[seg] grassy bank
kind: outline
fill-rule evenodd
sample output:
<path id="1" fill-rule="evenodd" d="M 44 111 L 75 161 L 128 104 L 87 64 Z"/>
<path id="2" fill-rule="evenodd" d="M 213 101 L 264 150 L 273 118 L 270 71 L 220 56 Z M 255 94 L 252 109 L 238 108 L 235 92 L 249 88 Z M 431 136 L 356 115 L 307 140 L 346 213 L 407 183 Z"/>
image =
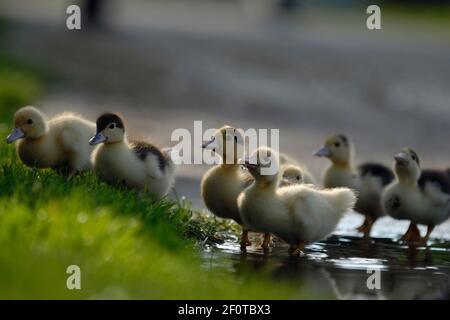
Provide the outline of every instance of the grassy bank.
<path id="1" fill-rule="evenodd" d="M 154 204 L 144 195 L 112 187 L 100 182 L 90 172 L 68 181 L 49 170 L 35 170 L 23 166 L 15 155 L 13 146 L 6 145 L 4 139 L 11 128 L 11 120 L 14 110 L 21 106 L 34 102 L 43 92 L 38 76 L 11 60 L 0 57 L 0 135 L 3 139 L 0 145 L 0 299 L 17 298 L 135 298 L 139 299 L 182 298 L 238 298 L 302 298 L 301 294 L 294 288 L 284 283 L 275 283 L 267 279 L 263 275 L 238 277 L 203 270 L 196 254 L 198 240 L 212 237 L 215 226 L 210 226 L 207 221 L 193 220 L 189 206 L 166 200 Z M 66 286 L 67 275 L 66 270 L 69 265 L 78 265 L 81 269 L 81 290 L 68 290 Z"/>

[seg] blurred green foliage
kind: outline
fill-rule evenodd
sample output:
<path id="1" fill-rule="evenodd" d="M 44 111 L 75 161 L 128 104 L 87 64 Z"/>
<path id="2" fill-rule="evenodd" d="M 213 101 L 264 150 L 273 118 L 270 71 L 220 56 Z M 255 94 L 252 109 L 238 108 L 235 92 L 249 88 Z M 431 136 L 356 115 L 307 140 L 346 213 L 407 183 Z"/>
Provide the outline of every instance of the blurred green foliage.
<path id="1" fill-rule="evenodd" d="M 12 112 L 18 108 L 30 102 L 41 93 L 42 88 L 36 76 L 35 71 L 33 71 L 20 65 L 12 59 L 4 56 L 0 55 L 0 122 L 11 121 Z"/>

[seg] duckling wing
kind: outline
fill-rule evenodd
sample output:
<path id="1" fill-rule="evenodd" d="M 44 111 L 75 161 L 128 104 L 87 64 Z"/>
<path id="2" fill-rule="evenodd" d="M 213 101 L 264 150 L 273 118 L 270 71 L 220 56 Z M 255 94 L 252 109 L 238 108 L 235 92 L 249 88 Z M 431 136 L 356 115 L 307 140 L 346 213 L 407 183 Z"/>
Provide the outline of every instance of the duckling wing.
<path id="1" fill-rule="evenodd" d="M 383 187 L 391 183 L 394 179 L 394 175 L 391 169 L 383 165 L 375 163 L 367 163 L 360 165 L 358 168 L 361 177 L 363 177 L 370 176 L 379 178 L 382 183 Z"/>
<path id="2" fill-rule="evenodd" d="M 299 233 L 306 241 L 316 241 L 328 235 L 333 231 L 343 214 L 352 208 L 356 200 L 354 194 L 350 189 L 344 188 L 339 188 L 324 190 L 319 190 L 305 186 L 285 187 L 285 191 L 282 191 L 285 205 L 288 209 L 291 216 L 293 225 L 298 229 Z"/>
<path id="3" fill-rule="evenodd" d="M 141 141 L 131 141 L 129 145 L 130 148 L 141 161 L 145 162 L 149 160 L 149 157 L 154 157 L 155 161 L 156 168 L 152 168 L 154 169 L 152 173 L 157 177 L 161 177 L 168 165 L 168 160 L 160 150 L 160 149 L 153 145 L 147 142 Z"/>
<path id="4" fill-rule="evenodd" d="M 447 172 L 443 172 L 435 170 L 423 170 L 418 182 L 420 190 L 425 193 L 433 202 L 437 204 L 441 204 L 447 202 L 450 196 L 450 179 Z"/>

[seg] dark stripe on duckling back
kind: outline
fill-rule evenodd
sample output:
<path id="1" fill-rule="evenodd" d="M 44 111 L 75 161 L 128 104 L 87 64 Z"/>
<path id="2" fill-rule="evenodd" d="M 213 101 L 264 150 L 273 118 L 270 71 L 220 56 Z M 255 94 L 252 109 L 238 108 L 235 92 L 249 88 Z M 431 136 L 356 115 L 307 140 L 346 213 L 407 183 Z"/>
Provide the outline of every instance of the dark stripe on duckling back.
<path id="1" fill-rule="evenodd" d="M 435 170 L 424 170 L 421 174 L 420 178 L 418 182 L 420 188 L 423 192 L 428 183 L 433 183 L 439 186 L 442 192 L 443 192 L 450 195 L 450 179 L 448 175 L 448 172 Z"/>
<path id="2" fill-rule="evenodd" d="M 394 179 L 394 175 L 391 170 L 387 167 L 383 165 L 374 163 L 367 163 L 358 167 L 361 177 L 363 177 L 367 175 L 375 176 L 376 177 L 380 177 L 382 182 L 383 186 L 390 184 Z"/>
<path id="3" fill-rule="evenodd" d="M 134 153 L 143 161 L 145 161 L 145 160 L 149 154 L 152 154 L 156 156 L 158 160 L 159 166 L 161 171 L 165 171 L 164 170 L 167 164 L 167 159 L 159 149 L 153 145 L 149 143 L 141 141 L 132 141 L 131 143 L 130 141 L 130 146 Z"/>
<path id="4" fill-rule="evenodd" d="M 124 129 L 124 122 L 122 118 L 116 114 L 112 113 L 105 113 L 103 114 L 97 118 L 96 124 L 97 132 L 98 133 L 102 131 L 109 125 L 115 122 L 115 126 L 119 128 Z"/>

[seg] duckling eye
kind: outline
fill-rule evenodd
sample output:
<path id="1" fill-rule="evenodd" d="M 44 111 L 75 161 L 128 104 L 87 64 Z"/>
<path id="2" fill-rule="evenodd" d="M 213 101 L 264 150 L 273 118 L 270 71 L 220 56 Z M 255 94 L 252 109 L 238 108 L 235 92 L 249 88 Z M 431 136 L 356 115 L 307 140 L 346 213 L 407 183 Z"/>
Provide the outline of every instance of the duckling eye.
<path id="1" fill-rule="evenodd" d="M 336 145 L 334 146 L 339 148 L 340 147 L 340 143 L 338 142 L 337 142 L 334 144 Z"/>
<path id="2" fill-rule="evenodd" d="M 113 123 L 109 125 L 110 130 L 111 129 L 114 129 L 115 128 L 115 124 Z"/>
<path id="3" fill-rule="evenodd" d="M 33 122 L 33 120 L 32 119 L 28 119 L 27 122 L 27 124 L 31 125 Z"/>
<path id="4" fill-rule="evenodd" d="M 216 148 L 213 148 L 212 151 L 215 152 L 216 150 Z"/>
<path id="5" fill-rule="evenodd" d="M 412 160 L 416 161 L 416 156 L 415 155 L 411 155 Z"/>
<path id="6" fill-rule="evenodd" d="M 301 177 L 299 176 L 298 176 L 296 178 L 299 182 Z"/>

